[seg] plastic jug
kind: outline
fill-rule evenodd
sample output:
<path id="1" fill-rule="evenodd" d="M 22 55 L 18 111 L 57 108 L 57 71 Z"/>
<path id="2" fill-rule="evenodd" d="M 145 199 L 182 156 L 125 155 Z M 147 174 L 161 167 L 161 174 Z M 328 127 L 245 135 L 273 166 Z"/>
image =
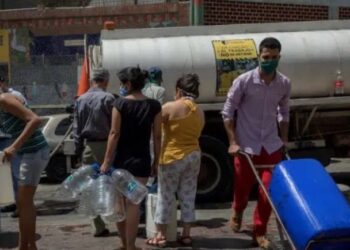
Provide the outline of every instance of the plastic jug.
<path id="1" fill-rule="evenodd" d="M 96 214 L 99 214 L 104 216 L 108 216 L 113 214 L 114 212 L 115 200 L 115 189 L 110 176 L 103 174 L 102 174 L 98 176 L 98 177 L 94 182 L 94 184 L 92 190 L 90 199 L 92 199 L 94 210 Z"/>
<path id="2" fill-rule="evenodd" d="M 155 236 L 156 232 L 156 228 L 154 220 L 157 201 L 157 194 L 147 194 L 146 211 L 146 232 L 147 238 L 150 238 Z M 171 242 L 176 241 L 177 237 L 177 206 L 176 202 L 173 202 L 172 206 L 172 210 L 171 217 L 169 224 L 167 224 L 167 228 L 166 239 Z"/>
<path id="3" fill-rule="evenodd" d="M 126 198 L 135 204 L 139 204 L 146 196 L 148 192 L 148 191 L 145 185 L 141 184 L 133 175 L 126 170 L 124 169 L 117 169 L 112 172 L 112 178 L 114 183 L 115 183 L 117 190 L 123 194 Z"/>
<path id="4" fill-rule="evenodd" d="M 62 196 L 66 196 L 66 198 L 77 198 L 78 195 L 90 184 L 91 176 L 98 172 L 98 168 L 99 170 L 99 165 L 94 163 L 95 164 L 88 165 L 84 165 L 79 168 L 72 174 L 65 179 L 62 183 L 60 189 L 60 195 Z"/>
<path id="5" fill-rule="evenodd" d="M 2 159 L 3 159 L 4 154 L 1 150 L 0 153 L 0 205 L 3 206 L 1 205 L 11 204 L 15 202 L 13 187 L 13 184 L 11 170 L 11 166 L 10 162 L 6 161 L 3 163 Z"/>

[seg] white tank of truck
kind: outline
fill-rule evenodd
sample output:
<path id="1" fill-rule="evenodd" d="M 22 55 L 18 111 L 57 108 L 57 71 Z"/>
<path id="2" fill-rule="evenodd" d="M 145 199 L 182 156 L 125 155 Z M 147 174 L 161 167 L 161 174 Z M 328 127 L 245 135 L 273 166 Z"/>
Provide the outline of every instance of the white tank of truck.
<path id="1" fill-rule="evenodd" d="M 227 153 L 227 140 L 220 114 L 227 92 L 233 81 L 238 75 L 256 67 L 258 63 L 259 43 L 266 37 L 275 37 L 282 43 L 282 49 L 279 70 L 290 78 L 292 82 L 290 144 L 292 156 L 315 157 L 327 165 L 331 156 L 334 144 L 330 144 L 334 135 L 350 130 L 350 96 L 350 58 L 350 21 L 322 21 L 318 22 L 307 22 L 210 26 L 119 30 L 102 30 L 101 35 L 101 45 L 90 48 L 90 67 L 102 66 L 111 71 L 110 91 L 118 94 L 119 84 L 116 73 L 124 67 L 138 65 L 144 69 L 158 65 L 163 71 L 163 85 L 166 89 L 166 99 L 170 101 L 174 97 L 176 80 L 183 74 L 193 72 L 198 74 L 201 82 L 199 102 L 206 114 L 206 125 L 200 142 L 203 154 L 198 186 L 198 198 L 204 200 L 214 197 L 225 197 L 232 192 L 232 160 Z M 336 85 L 341 96 L 334 96 Z M 342 84 L 335 84 L 336 80 Z"/>
<path id="2" fill-rule="evenodd" d="M 291 24 L 273 24 L 217 26 L 212 26 L 157 29 L 102 31 L 102 64 L 114 73 L 126 66 L 137 65 L 144 69 L 157 65 L 161 67 L 163 71 L 164 86 L 167 90 L 168 98 L 172 98 L 176 80 L 182 73 L 195 72 L 200 76 L 201 82 L 199 102 L 224 102 L 225 96 L 226 83 L 220 82 L 220 74 L 227 67 L 227 72 L 232 72 L 234 76 L 255 66 L 257 62 L 258 46 L 262 39 L 269 36 L 276 37 L 282 44 L 282 55 L 279 70 L 288 76 L 292 81 L 292 98 L 329 96 L 334 90 L 334 83 L 338 70 L 344 79 L 350 79 L 350 22 L 330 22 L 335 25 L 327 27 L 328 22 L 310 23 L 293 23 L 299 30 L 294 29 L 288 30 Z M 266 29 L 261 33 L 251 32 L 259 27 Z M 350 82 L 345 89 L 346 94 L 350 94 Z M 347 28 L 339 24 L 349 24 Z M 245 27 L 246 32 L 241 32 Z M 285 30 L 283 33 L 278 30 Z M 211 35 L 210 31 L 216 34 Z M 201 31 L 205 35 L 200 35 Z"/>

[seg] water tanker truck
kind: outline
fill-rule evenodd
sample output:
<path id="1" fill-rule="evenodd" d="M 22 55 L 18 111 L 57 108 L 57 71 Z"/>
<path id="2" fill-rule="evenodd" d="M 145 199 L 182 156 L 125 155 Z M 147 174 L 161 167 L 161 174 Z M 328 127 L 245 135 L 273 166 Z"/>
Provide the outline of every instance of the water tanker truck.
<path id="1" fill-rule="evenodd" d="M 109 92 L 118 93 L 119 85 L 116 73 L 124 67 L 138 65 L 144 69 L 158 65 L 163 71 L 163 85 L 166 90 L 166 100 L 172 100 L 175 93 L 175 82 L 182 74 L 193 72 L 198 74 L 201 82 L 198 102 L 205 112 L 206 124 L 200 140 L 202 152 L 202 163 L 198 181 L 197 200 L 209 200 L 213 198 L 227 197 L 232 191 L 233 178 L 232 159 L 227 152 L 228 144 L 220 112 L 223 106 L 227 92 L 235 78 L 240 74 L 258 66 L 258 45 L 263 38 L 270 36 L 276 37 L 282 44 L 281 58 L 279 66 L 279 70 L 290 78 L 292 83 L 291 111 L 289 138 L 289 146 L 292 157 L 310 157 L 318 159 L 325 165 L 329 164 L 330 159 L 339 143 L 337 139 L 350 132 L 350 21 L 321 21 L 319 22 L 305 22 L 211 26 L 116 30 L 102 30 L 100 45 L 89 47 L 90 68 L 102 66 L 108 69 L 111 74 Z"/>

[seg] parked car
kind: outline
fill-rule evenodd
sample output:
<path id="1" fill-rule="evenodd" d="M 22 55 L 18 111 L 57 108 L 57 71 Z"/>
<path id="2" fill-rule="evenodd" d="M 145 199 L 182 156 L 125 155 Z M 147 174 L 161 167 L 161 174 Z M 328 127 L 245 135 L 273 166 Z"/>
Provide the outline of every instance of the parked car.
<path id="1" fill-rule="evenodd" d="M 61 114 L 42 116 L 42 130 L 44 135 L 47 140 L 52 153 L 57 147 L 57 151 L 52 156 L 46 169 L 47 178 L 52 181 L 59 182 L 63 181 L 71 172 L 72 168 L 76 168 L 78 162 L 77 157 L 74 153 L 75 149 L 74 143 L 70 132 L 66 138 L 65 137 L 72 123 L 72 116 L 69 113 Z M 223 189 L 231 189 L 231 185 L 225 185 L 221 182 L 225 180 L 224 176 L 229 176 L 230 173 L 221 171 L 219 166 L 222 164 L 230 164 L 228 158 L 224 153 L 226 149 L 215 146 L 216 139 L 204 136 L 200 138 L 202 150 L 202 165 L 198 180 L 197 201 L 207 201 L 207 194 L 212 193 L 213 189 L 219 185 L 223 187 Z M 216 199 L 227 199 L 227 197 L 223 195 Z M 226 190 L 222 190 L 223 194 L 227 193 Z M 213 155 L 216 156 L 214 159 Z M 226 170 L 229 171 L 231 168 Z"/>
<path id="2" fill-rule="evenodd" d="M 67 140 L 65 140 L 65 136 L 70 127 L 72 123 L 72 119 L 71 114 L 56 114 L 54 115 L 42 116 L 42 126 L 41 124 L 42 131 L 49 145 L 51 154 L 54 153 L 51 157 L 47 167 L 46 168 L 46 174 L 48 179 L 52 181 L 56 181 L 61 182 L 66 178 L 69 173 L 72 166 L 75 166 L 77 159 L 73 154 L 68 155 L 64 152 L 65 144 L 63 141 L 69 140 L 70 135 L 68 134 Z"/>

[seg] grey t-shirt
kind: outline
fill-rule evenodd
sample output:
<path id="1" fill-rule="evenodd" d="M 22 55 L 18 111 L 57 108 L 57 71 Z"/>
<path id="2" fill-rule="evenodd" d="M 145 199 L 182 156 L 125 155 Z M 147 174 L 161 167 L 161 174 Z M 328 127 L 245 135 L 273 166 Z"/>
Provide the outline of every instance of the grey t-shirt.
<path id="1" fill-rule="evenodd" d="M 103 90 L 99 88 L 90 88 L 86 93 L 78 98 L 75 104 L 74 117 L 73 130 L 73 134 L 75 141 L 77 152 L 78 154 L 83 148 L 83 140 L 86 139 L 92 141 L 103 140 L 107 140 L 110 129 L 111 123 L 111 118 L 113 105 L 115 98 L 112 94 Z"/>

